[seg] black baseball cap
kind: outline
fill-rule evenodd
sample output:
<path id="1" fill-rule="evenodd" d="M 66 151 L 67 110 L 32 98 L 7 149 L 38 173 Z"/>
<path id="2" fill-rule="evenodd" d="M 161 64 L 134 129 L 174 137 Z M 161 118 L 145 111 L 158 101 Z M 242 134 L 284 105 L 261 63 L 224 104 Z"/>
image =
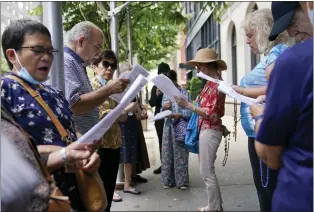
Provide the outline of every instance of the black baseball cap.
<path id="1" fill-rule="evenodd" d="M 272 2 L 271 8 L 274 21 L 274 24 L 271 32 L 269 38 L 270 41 L 274 41 L 280 33 L 287 29 L 293 18 L 295 14 L 296 8 L 300 7 L 299 3 L 295 1 L 291 1 L 281 2 L 277 1 L 279 2 Z"/>

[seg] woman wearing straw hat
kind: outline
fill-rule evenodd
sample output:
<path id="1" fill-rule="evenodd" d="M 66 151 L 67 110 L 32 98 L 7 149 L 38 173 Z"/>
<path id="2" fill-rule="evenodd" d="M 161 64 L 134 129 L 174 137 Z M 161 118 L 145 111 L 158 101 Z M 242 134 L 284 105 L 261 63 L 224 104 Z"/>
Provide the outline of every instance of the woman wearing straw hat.
<path id="1" fill-rule="evenodd" d="M 198 209 L 198 211 L 222 211 L 222 198 L 215 171 L 214 165 L 216 158 L 216 153 L 221 142 L 222 136 L 222 121 L 221 119 L 224 115 L 225 94 L 218 92 L 218 84 L 208 81 L 205 85 L 197 99 L 198 106 L 196 106 L 182 98 L 175 98 L 179 106 L 191 110 L 199 115 L 198 127 L 200 132 L 199 137 L 199 144 L 200 172 L 205 183 L 208 197 L 208 206 Z M 196 67 L 196 69 L 213 78 L 221 80 L 220 71 L 227 69 L 226 63 L 222 60 L 217 59 L 216 52 L 211 49 L 206 48 L 198 50 L 194 59 L 187 63 L 191 66 Z"/>

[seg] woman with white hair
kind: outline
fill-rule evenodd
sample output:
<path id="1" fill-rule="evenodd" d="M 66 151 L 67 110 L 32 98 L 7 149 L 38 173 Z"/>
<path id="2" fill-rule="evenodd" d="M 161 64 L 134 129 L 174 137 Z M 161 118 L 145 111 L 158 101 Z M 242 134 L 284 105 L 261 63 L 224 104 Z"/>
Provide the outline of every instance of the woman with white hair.
<path id="1" fill-rule="evenodd" d="M 266 78 L 266 71 L 267 67 L 274 63 L 284 50 L 288 48 L 287 44 L 288 42 L 288 35 L 286 31 L 282 33 L 272 42 L 268 40 L 268 38 L 274 23 L 271 11 L 270 9 L 262 9 L 253 12 L 247 16 L 246 20 L 243 21 L 242 26 L 246 34 L 247 42 L 254 54 L 263 54 L 264 58 L 254 67 L 252 71 L 246 74 L 241 81 L 240 86 L 233 86 L 234 90 L 243 95 L 255 98 L 266 93 L 266 90 L 268 82 Z M 240 109 L 242 126 L 248 137 L 248 148 L 251 166 L 252 167 L 254 183 L 256 187 L 260 205 L 260 211 L 270 211 L 273 192 L 276 186 L 277 176 L 277 171 L 270 169 L 258 158 L 254 145 L 254 141 L 256 136 L 253 119 L 250 113 L 249 104 L 241 103 Z"/>

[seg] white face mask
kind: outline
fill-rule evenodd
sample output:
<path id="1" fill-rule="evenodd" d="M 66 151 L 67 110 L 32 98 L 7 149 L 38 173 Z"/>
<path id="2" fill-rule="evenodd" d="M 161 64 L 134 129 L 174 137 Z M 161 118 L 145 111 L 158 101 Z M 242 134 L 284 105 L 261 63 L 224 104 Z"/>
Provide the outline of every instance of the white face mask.
<path id="1" fill-rule="evenodd" d="M 313 26 L 313 10 L 310 10 L 310 6 L 308 1 L 307 4 L 307 8 L 308 16 Z"/>

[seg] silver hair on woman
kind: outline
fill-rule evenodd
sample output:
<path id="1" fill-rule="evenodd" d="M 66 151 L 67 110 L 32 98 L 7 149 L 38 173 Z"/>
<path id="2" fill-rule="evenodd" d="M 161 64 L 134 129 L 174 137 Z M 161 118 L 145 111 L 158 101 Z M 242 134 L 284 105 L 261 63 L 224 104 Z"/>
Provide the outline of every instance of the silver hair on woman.
<path id="1" fill-rule="evenodd" d="M 253 32 L 255 35 L 256 39 L 255 41 L 260 53 L 262 54 L 266 54 L 276 45 L 280 43 L 287 44 L 289 44 L 289 37 L 287 32 L 285 31 L 279 35 L 275 41 L 269 41 L 268 38 L 270 34 L 272 27 L 274 23 L 273 17 L 270 9 L 261 9 L 253 12 L 247 15 L 246 19 L 242 22 L 242 27 L 246 33 Z"/>
<path id="2" fill-rule="evenodd" d="M 120 76 L 122 77 L 128 74 L 126 73 L 130 71 L 131 71 L 133 67 L 132 66 L 130 63 L 126 62 L 125 62 L 123 63 L 119 66 L 119 68 Z"/>
<path id="3" fill-rule="evenodd" d="M 92 30 L 93 29 L 97 29 L 102 32 L 102 30 L 97 26 L 93 23 L 89 21 L 84 21 L 77 24 L 72 28 L 68 31 L 67 35 L 68 39 L 69 44 L 70 43 L 74 41 L 76 41 L 82 36 L 87 39 L 90 37 L 90 33 Z"/>

